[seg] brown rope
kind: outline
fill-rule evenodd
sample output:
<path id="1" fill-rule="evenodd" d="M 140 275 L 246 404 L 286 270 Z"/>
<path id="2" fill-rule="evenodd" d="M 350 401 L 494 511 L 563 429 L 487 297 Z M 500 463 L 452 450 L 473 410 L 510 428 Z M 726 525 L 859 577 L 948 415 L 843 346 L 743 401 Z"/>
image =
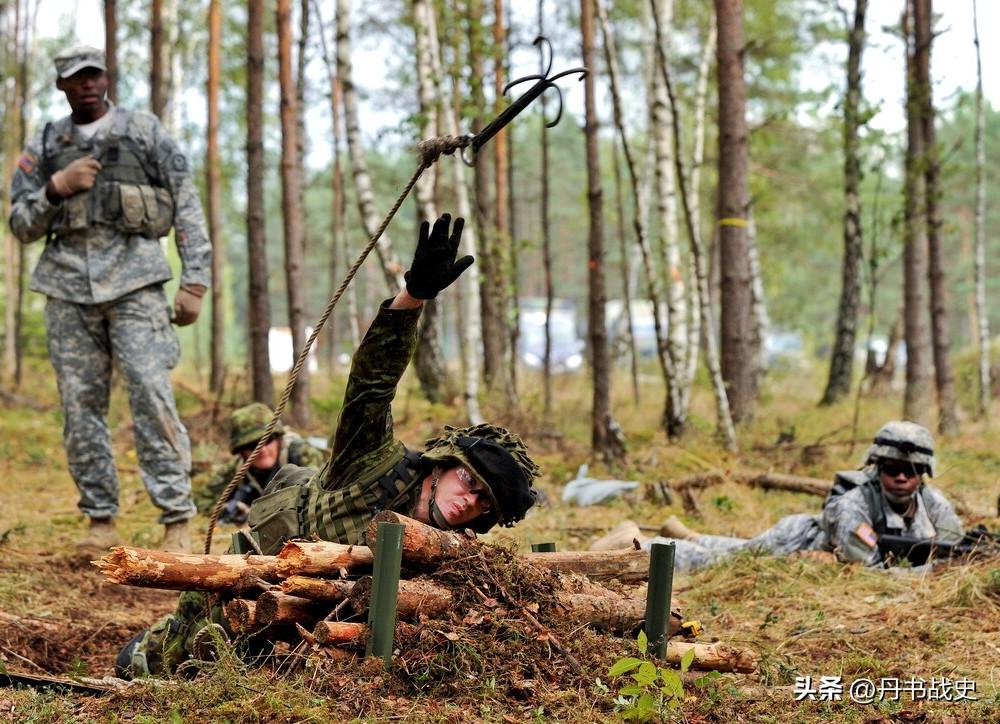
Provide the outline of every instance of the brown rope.
<path id="1" fill-rule="evenodd" d="M 204 548 L 206 554 L 211 552 L 212 537 L 221 511 L 238 485 L 245 479 L 248 470 L 273 432 L 290 398 L 293 387 L 313 345 L 343 294 L 370 253 L 374 249 L 385 230 L 423 172 L 437 161 L 442 154 L 451 154 L 471 144 L 472 136 L 442 136 L 422 141 L 418 146 L 418 167 L 368 243 L 356 260 L 322 313 L 295 362 L 279 402 L 265 431 L 248 458 L 240 466 L 236 474 L 219 496 L 210 513 Z"/>

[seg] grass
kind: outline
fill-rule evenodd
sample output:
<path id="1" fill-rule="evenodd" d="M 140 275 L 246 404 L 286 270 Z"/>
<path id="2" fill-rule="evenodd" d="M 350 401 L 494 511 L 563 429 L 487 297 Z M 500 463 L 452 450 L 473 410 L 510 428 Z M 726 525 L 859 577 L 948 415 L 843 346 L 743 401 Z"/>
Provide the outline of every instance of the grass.
<path id="1" fill-rule="evenodd" d="M 686 616 L 703 622 L 705 638 L 755 648 L 762 663 L 754 675 L 724 675 L 702 690 L 689 684 L 678 717 L 690 721 L 995 721 L 999 720 L 1000 559 L 938 568 L 930 574 L 888 573 L 815 561 L 741 554 L 713 567 L 675 578 L 674 597 Z M 553 650 L 513 619 L 498 617 L 475 625 L 453 620 L 432 627 L 456 636 L 411 642 L 387 671 L 377 662 L 314 659 L 294 672 L 249 667 L 229 657 L 192 679 L 140 685 L 110 696 L 96 697 L 0 688 L 0 716 L 20 721 L 336 721 L 396 718 L 417 721 L 587 721 L 615 719 L 614 686 L 606 674 L 613 661 L 634 650 L 634 642 L 590 632 L 554 630 L 585 667 L 577 678 Z M 829 478 L 834 470 L 857 467 L 866 445 L 851 442 L 852 402 L 817 408 L 818 371 L 770 380 L 754 422 L 739 429 L 741 452 L 728 454 L 714 442 L 712 400 L 706 389 L 695 392 L 689 433 L 680 445 L 668 443 L 658 425 L 663 400 L 654 369 L 649 371 L 638 406 L 631 401 L 626 380 L 617 381 L 614 413 L 631 443 L 627 463 L 615 468 L 591 461 L 590 475 L 640 480 L 640 491 L 603 506 L 576 508 L 560 503 L 560 490 L 589 456 L 589 400 L 582 377 L 557 378 L 555 411 L 548 422 L 539 410 L 538 379 L 526 376 L 521 381 L 525 413 L 489 409 L 491 419 L 522 432 L 545 473 L 539 485 L 549 499 L 516 528 L 496 531 L 488 539 L 520 551 L 533 542 L 554 541 L 560 550 L 581 549 L 625 518 L 656 527 L 672 513 L 703 532 L 750 537 L 790 513 L 817 511 L 820 499 L 792 493 L 759 491 L 728 482 L 701 492 L 697 515 L 663 503 L 655 483 L 710 469 L 766 470 Z M 13 671 L 109 675 L 117 648 L 134 632 L 173 608 L 173 594 L 107 585 L 86 563 L 73 558 L 73 544 L 85 528 L 60 442 L 61 418 L 50 367 L 33 359 L 22 395 L 31 401 L 0 408 L 0 612 L 56 626 L 55 632 L 0 622 L 0 664 Z M 966 523 L 1000 527 L 995 508 L 1000 464 L 988 424 L 964 419 L 961 434 L 939 440 L 939 486 L 959 505 Z M 969 678 L 977 681 L 978 702 L 886 702 L 864 706 L 845 701 L 794 701 L 791 688 L 798 676 L 859 678 Z M 155 547 L 163 532 L 138 476 L 125 395 L 117 385 L 112 400 L 112 432 L 122 482 L 120 529 L 132 544 Z M 455 409 L 423 402 L 408 375 L 394 407 L 398 435 L 414 447 L 462 414 Z M 193 437 L 198 470 L 225 456 L 226 431 L 194 393 L 178 389 L 179 407 Z M 314 423 L 305 433 L 328 436 L 338 409 L 343 377 L 313 379 Z M 899 415 L 899 399 L 863 399 L 857 439 L 869 438 L 881 423 Z M 212 550 L 223 550 L 229 531 L 219 531 Z M 780 433 L 795 434 L 792 444 L 775 445 Z"/>

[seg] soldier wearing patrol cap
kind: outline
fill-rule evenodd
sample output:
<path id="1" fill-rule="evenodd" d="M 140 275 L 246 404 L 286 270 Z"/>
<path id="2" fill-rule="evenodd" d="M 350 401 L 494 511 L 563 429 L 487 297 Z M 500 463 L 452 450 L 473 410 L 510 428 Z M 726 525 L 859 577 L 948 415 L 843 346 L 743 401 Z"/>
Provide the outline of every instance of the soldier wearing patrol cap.
<path id="1" fill-rule="evenodd" d="M 441 435 L 427 441 L 423 452 L 408 450 L 393 434 L 391 406 L 397 387 L 416 346 L 418 322 L 424 300 L 434 298 L 474 262 L 471 256 L 456 259 L 465 221 L 459 217 L 450 232 L 451 218 L 445 214 L 432 225 L 422 224 L 413 262 L 405 276 L 406 286 L 393 299 L 384 301 L 353 358 L 343 405 L 332 442 L 332 457 L 320 470 L 288 464 L 282 467 L 250 509 L 246 549 L 274 555 L 288 539 L 314 537 L 343 544 L 362 544 L 369 521 L 380 510 L 393 510 L 442 529 L 471 529 L 482 534 L 498 525 L 510 527 L 522 520 L 537 498 L 533 482 L 540 472 L 519 436 L 501 427 L 483 424 L 460 428 L 446 427 Z M 181 663 L 199 655 L 199 643 L 224 633 L 217 608 L 207 618 L 205 596 L 189 591 L 181 597 L 176 611 L 135 636 L 120 652 L 115 667 L 120 676 L 171 674 Z"/>
<path id="2" fill-rule="evenodd" d="M 64 443 L 71 473 L 80 493 L 79 507 L 89 518 L 91 529 L 79 545 L 88 555 L 117 543 L 118 482 L 107 423 L 112 359 L 127 382 L 141 477 L 165 524 L 164 549 L 187 550 L 190 546 L 187 522 L 195 513 L 190 480 L 190 446 L 187 431 L 178 417 L 169 375 L 179 358 L 179 344 L 172 326 L 194 323 L 210 278 L 210 249 L 199 199 L 190 177 L 187 160 L 154 115 L 117 108 L 105 98 L 108 85 L 104 52 L 88 46 L 75 46 L 55 55 L 56 87 L 64 93 L 72 113 L 42 126 L 18 161 L 12 182 L 10 228 L 23 243 L 45 237 L 45 245 L 29 288 L 46 295 L 45 319 L 50 358 L 56 372 L 64 416 Z M 163 285 L 172 275 L 159 240 L 173 229 L 182 267 L 180 287 L 169 307 Z"/>
<path id="3" fill-rule="evenodd" d="M 674 564 L 682 570 L 708 565 L 735 551 L 748 550 L 779 555 L 802 551 L 824 551 L 836 554 L 840 560 L 874 566 L 886 564 L 878 548 L 879 536 L 890 534 L 957 544 L 963 539 L 964 530 L 952 506 L 938 489 L 924 482 L 924 476 L 931 477 L 935 474 L 934 440 L 927 429 L 913 422 L 892 421 L 884 425 L 876 434 L 863 459 L 861 470 L 839 471 L 820 515 L 798 514 L 783 517 L 775 526 L 750 539 L 698 534 L 672 518 L 664 527 L 677 544 Z"/>

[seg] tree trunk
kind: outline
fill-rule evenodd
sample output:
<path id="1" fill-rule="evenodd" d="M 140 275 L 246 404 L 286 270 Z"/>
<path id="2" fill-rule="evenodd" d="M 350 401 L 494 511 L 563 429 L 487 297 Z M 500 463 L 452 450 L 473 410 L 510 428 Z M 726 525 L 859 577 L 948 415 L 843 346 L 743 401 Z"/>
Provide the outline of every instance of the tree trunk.
<path id="1" fill-rule="evenodd" d="M 564 574 L 572 573 L 588 577 L 594 581 L 614 580 L 624 582 L 640 582 L 648 579 L 649 551 L 624 549 L 608 551 L 573 551 L 546 553 L 527 553 L 522 556 L 528 563 Z"/>
<path id="2" fill-rule="evenodd" d="M 668 321 L 667 328 L 667 349 L 673 373 L 667 383 L 668 393 L 662 419 L 664 428 L 671 440 L 682 436 L 686 423 L 687 411 L 682 403 L 685 397 L 682 390 L 683 380 L 680 374 L 686 367 L 687 319 L 686 300 L 678 240 L 676 180 L 672 154 L 673 118 L 662 74 L 654 74 L 651 113 L 651 131 L 654 155 L 661 275 L 666 291 Z M 654 23 L 653 43 L 656 61 L 666 67 L 669 62 L 669 49 L 668 32 L 672 22 L 673 0 L 650 0 Z"/>
<path id="3" fill-rule="evenodd" d="M 307 599 L 337 602 L 345 600 L 351 593 L 355 585 L 354 581 L 320 579 L 302 575 L 293 575 L 281 582 L 281 591 L 287 594 Z"/>
<path id="4" fill-rule="evenodd" d="M 540 143 L 541 159 L 540 176 L 541 188 L 540 211 L 541 234 L 545 296 L 545 342 L 543 364 L 543 408 L 545 419 L 550 420 L 552 412 L 552 345 L 551 318 L 555 294 L 553 277 L 550 205 L 549 168 L 549 147 L 547 117 L 547 94 L 543 93 L 541 97 L 541 126 Z M 538 35 L 544 37 L 544 0 L 538 0 Z M 545 72 L 545 59 L 543 54 L 540 58 L 540 74 Z"/>
<path id="5" fill-rule="evenodd" d="M 261 594 L 257 600 L 254 612 L 254 623 L 259 627 L 295 624 L 299 624 L 307 628 L 311 628 L 329 612 L 329 606 L 307 598 L 303 598 L 278 591 L 268 591 Z"/>
<path id="6" fill-rule="evenodd" d="M 165 43 L 163 21 L 163 0 L 151 0 L 150 13 L 151 46 L 150 55 L 150 94 L 151 112 L 163 121 L 166 104 L 164 54 Z"/>
<path id="7" fill-rule="evenodd" d="M 419 106 L 419 112 L 422 119 L 421 133 L 422 139 L 430 139 L 439 135 L 437 124 L 439 102 L 435 92 L 429 25 L 432 8 L 428 0 L 413 0 L 413 19 L 415 34 Z M 414 358 L 415 370 L 423 392 L 429 401 L 436 403 L 445 400 L 445 365 L 440 347 L 439 335 L 441 320 L 436 300 L 426 300 L 418 329 L 418 343 Z M 436 164 L 425 171 L 418 181 L 415 189 L 420 220 L 432 225 L 439 214 L 434 199 L 434 189 L 437 183 L 438 168 Z"/>
<path id="8" fill-rule="evenodd" d="M 717 433 L 727 449 L 736 450 L 736 439 L 729 399 L 726 390 L 716 348 L 716 340 L 708 279 L 698 221 L 692 210 L 692 198 L 697 195 L 697 188 L 688 190 L 681 161 L 680 134 L 676 101 L 667 66 L 661 57 L 660 66 L 668 97 L 673 110 L 672 117 L 674 125 L 674 158 L 686 228 L 688 233 L 696 282 L 698 287 L 699 317 L 706 348 L 706 362 L 712 382 L 716 400 L 717 418 Z"/>
<path id="9" fill-rule="evenodd" d="M 236 593 L 260 590 L 261 582 L 278 580 L 277 566 L 279 561 L 275 556 L 239 555 L 182 554 L 124 546 L 114 548 L 94 564 L 110 582 L 136 586 L 176 590 L 192 590 Z"/>
<path id="10" fill-rule="evenodd" d="M 666 662 L 674 666 L 679 666 L 684 656 L 694 650 L 694 658 L 690 666 L 691 670 L 698 670 L 728 672 L 749 673 L 755 672 L 757 665 L 757 653 L 750 649 L 739 649 L 721 642 L 709 644 L 690 643 L 678 641 L 671 641 L 667 643 Z"/>
<path id="11" fill-rule="evenodd" d="M 511 332 L 509 312 L 515 303 L 509 297 L 509 289 L 513 251 L 509 214 L 510 208 L 508 177 L 508 142 L 507 129 L 503 128 L 493 137 L 493 182 L 495 203 L 493 209 L 496 234 L 492 244 L 493 266 L 496 273 L 492 283 L 501 315 L 501 326 L 504 336 L 503 352 L 506 369 L 504 377 L 505 394 L 511 407 L 515 404 L 514 382 L 516 375 L 516 350 L 513 346 L 517 335 Z M 505 70 L 504 58 L 506 46 L 506 33 L 503 14 L 504 0 L 493 0 L 494 12 L 493 32 L 494 88 L 493 114 L 497 116 L 507 104 L 504 100 Z"/>
<path id="12" fill-rule="evenodd" d="M 978 323 L 977 335 L 978 347 L 978 415 L 988 419 L 991 393 L 990 384 L 990 351 L 989 324 L 986 302 L 986 159 L 984 137 L 985 114 L 983 99 L 982 71 L 976 0 L 973 0 L 974 41 L 976 52 L 977 82 L 975 95 L 976 105 L 975 143 L 976 155 L 975 257 L 975 301 Z"/>
<path id="13" fill-rule="evenodd" d="M 105 38 L 105 49 L 108 84 L 107 98 L 114 103 L 118 102 L 117 30 L 117 17 L 116 0 L 104 0 Z"/>
<path id="14" fill-rule="evenodd" d="M 630 362 L 630 371 L 634 404 L 638 406 L 640 397 L 639 386 L 638 355 L 635 342 L 632 309 L 632 290 L 631 277 L 632 273 L 626 241 L 625 214 L 618 144 L 613 144 L 613 164 L 617 233 L 619 240 L 619 249 L 621 269 L 623 308 L 618 320 L 615 320 L 614 326 L 620 334 L 623 320 L 625 327 L 624 337 Z M 599 14 L 603 8 L 598 8 Z"/>
<path id="15" fill-rule="evenodd" d="M 928 425 L 930 402 L 930 379 L 931 347 L 928 320 L 927 285 L 928 281 L 928 250 L 925 229 L 925 218 L 922 203 L 925 197 L 924 178 L 921 168 L 923 153 L 923 137 L 920 112 L 921 104 L 914 43 L 910 28 L 912 20 L 913 0 L 907 0 L 907 7 L 904 13 L 903 27 L 907 45 L 907 147 L 905 169 L 903 235 L 904 251 L 904 322 L 907 356 L 903 414 L 905 419 Z"/>
<path id="16" fill-rule="evenodd" d="M 746 237 L 748 204 L 748 132 L 745 112 L 746 96 L 743 72 L 744 37 L 742 0 L 715 0 L 718 25 L 718 49 L 719 143 L 717 209 L 719 236 L 721 279 L 721 336 L 722 346 L 721 365 L 733 418 L 737 423 L 752 418 L 756 401 L 753 370 L 752 319 L 752 283 Z"/>
<path id="17" fill-rule="evenodd" d="M 246 599 L 236 598 L 223 604 L 223 615 L 231 630 L 237 634 L 244 634 L 251 633 L 261 628 L 256 619 L 256 601 Z"/>
<path id="18" fill-rule="evenodd" d="M 400 619 L 416 619 L 419 615 L 431 618 L 439 618 L 448 612 L 453 604 L 452 591 L 430 580 L 414 579 L 400 579 L 398 585 L 396 611 Z M 373 585 L 372 576 L 364 576 L 357 581 L 350 594 L 351 608 L 358 614 L 369 610 Z"/>
<path id="19" fill-rule="evenodd" d="M 349 158 L 355 184 L 357 200 L 365 232 L 369 239 L 374 236 L 380 222 L 375 206 L 374 195 L 361 141 L 359 113 L 353 78 L 350 39 L 350 0 L 337 0 L 337 36 L 336 51 L 338 75 L 341 83 Z M 387 233 L 383 233 L 376 247 L 387 289 L 391 294 L 403 286 L 403 269 Z"/>
<path id="20" fill-rule="evenodd" d="M 591 428 L 593 454 L 601 456 L 608 463 L 622 461 L 625 456 L 624 441 L 611 413 L 610 396 L 610 370 L 605 313 L 606 300 L 603 237 L 603 211 L 594 74 L 589 72 L 585 79 L 585 132 L 589 221 L 588 248 L 588 332 L 593 380 Z M 581 22 L 583 63 L 588 68 L 595 68 L 594 47 L 594 11 L 593 0 L 581 0 Z"/>
<path id="21" fill-rule="evenodd" d="M 0 181 L 3 185 L 1 212 L 5 221 L 10 218 L 10 184 L 18 157 L 24 147 L 25 133 L 25 109 L 28 89 L 25 76 L 28 61 L 27 46 L 28 29 L 30 25 L 26 7 L 22 10 L 21 0 L 16 0 L 13 9 L 13 29 L 4 39 L 0 60 L 13 76 L 13 83 L 2 83 L 0 101 L 4 102 L 2 132 L 0 136 L 0 155 L 3 159 Z M 15 388 L 19 385 L 20 348 L 19 311 L 22 304 L 20 282 L 20 270 L 23 264 L 23 250 L 5 222 L 2 235 L 4 240 L 4 371 Z M 9 22 L 8 10 L 3 8 L 3 19 Z"/>
<path id="22" fill-rule="evenodd" d="M 865 41 L 865 16 L 868 0 L 856 0 L 853 26 L 848 33 L 847 83 L 843 108 L 844 184 L 845 198 L 844 227 L 844 252 L 842 270 L 842 285 L 828 380 L 821 404 L 831 405 L 849 393 L 852 383 L 857 320 L 861 289 L 861 264 L 863 253 L 863 239 L 861 221 L 860 184 L 862 175 L 859 148 L 859 140 L 861 89 L 861 64 Z"/>
<path id="23" fill-rule="evenodd" d="M 948 297 L 941 237 L 941 221 L 939 207 L 941 192 L 939 187 L 940 157 L 935 128 L 935 115 L 930 74 L 930 60 L 933 37 L 931 0 L 914 0 L 914 11 L 916 68 L 923 151 L 922 165 L 925 184 L 925 208 L 928 249 L 928 261 L 931 331 L 935 377 L 939 409 L 938 431 L 943 434 L 952 434 L 958 431 L 957 405 L 953 371 L 950 356 L 950 345 Z"/>
<path id="24" fill-rule="evenodd" d="M 248 12 L 247 75 L 247 222 L 249 295 L 248 316 L 253 400 L 273 406 L 274 390 L 269 354 L 270 306 L 268 292 L 268 272 L 265 227 L 263 124 L 262 116 L 264 53 L 263 33 L 264 17 L 264 0 L 249 0 Z"/>
<path id="25" fill-rule="evenodd" d="M 310 240 L 308 231 L 311 227 L 305 202 L 305 187 L 307 182 L 306 159 L 305 161 L 307 136 L 306 121 L 306 73 L 308 65 L 308 56 L 310 23 L 309 0 L 300 0 L 299 13 L 299 33 L 297 41 L 295 88 L 296 153 L 297 165 L 301 177 L 299 201 L 305 231 L 302 236 L 303 255 L 307 257 Z"/>
<path id="26" fill-rule="evenodd" d="M 330 576 L 343 572 L 369 568 L 373 563 L 372 549 L 364 546 L 339 544 L 325 541 L 288 541 L 277 555 L 276 570 L 280 576 L 286 578 L 296 575 L 307 575 Z"/>
<path id="27" fill-rule="evenodd" d="M 218 139 L 221 27 L 221 0 L 210 0 L 208 20 L 209 30 L 207 98 L 207 129 L 205 170 L 208 230 L 212 245 L 211 332 L 211 353 L 210 390 L 218 395 L 222 390 L 225 374 L 225 329 L 223 301 L 225 248 L 222 230 L 221 185 L 221 175 Z"/>
<path id="28" fill-rule="evenodd" d="M 373 551 L 377 538 L 377 530 L 379 522 L 389 522 L 401 524 L 405 526 L 402 544 L 402 557 L 405 562 L 421 566 L 434 566 L 439 563 L 467 553 L 467 544 L 475 540 L 459 533 L 444 531 L 391 511 L 382 511 L 373 517 L 367 528 L 366 537 L 369 546 Z"/>
<path id="29" fill-rule="evenodd" d="M 647 237 L 646 219 L 648 203 L 644 182 L 640 182 L 633 157 L 625 130 L 618 78 L 617 56 L 605 9 L 599 1 L 595 5 L 601 26 L 612 96 L 615 123 L 619 134 L 632 188 L 636 208 L 633 224 L 640 253 L 647 293 L 652 307 L 657 354 L 668 395 L 676 394 L 677 388 L 669 383 L 674 377 L 674 371 L 667 349 L 667 344 L 657 279 Z"/>
<path id="30" fill-rule="evenodd" d="M 757 232 L 752 201 L 747 210 L 747 248 L 751 280 L 752 316 L 752 348 L 754 383 L 754 389 L 758 390 L 762 387 L 767 365 L 765 344 L 770 322 L 767 310 L 763 284 L 763 278 L 760 265 L 757 238 Z"/>

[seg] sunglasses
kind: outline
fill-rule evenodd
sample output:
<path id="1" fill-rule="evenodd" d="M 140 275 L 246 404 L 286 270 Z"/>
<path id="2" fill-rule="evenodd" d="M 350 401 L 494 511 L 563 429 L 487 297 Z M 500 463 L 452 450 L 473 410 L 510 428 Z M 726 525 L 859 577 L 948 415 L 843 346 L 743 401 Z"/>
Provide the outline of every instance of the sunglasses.
<path id="1" fill-rule="evenodd" d="M 892 478 L 898 477 L 901 473 L 908 478 L 919 477 L 925 470 L 925 466 L 919 465 L 914 465 L 913 463 L 898 461 L 886 461 L 879 464 L 879 471 Z"/>

